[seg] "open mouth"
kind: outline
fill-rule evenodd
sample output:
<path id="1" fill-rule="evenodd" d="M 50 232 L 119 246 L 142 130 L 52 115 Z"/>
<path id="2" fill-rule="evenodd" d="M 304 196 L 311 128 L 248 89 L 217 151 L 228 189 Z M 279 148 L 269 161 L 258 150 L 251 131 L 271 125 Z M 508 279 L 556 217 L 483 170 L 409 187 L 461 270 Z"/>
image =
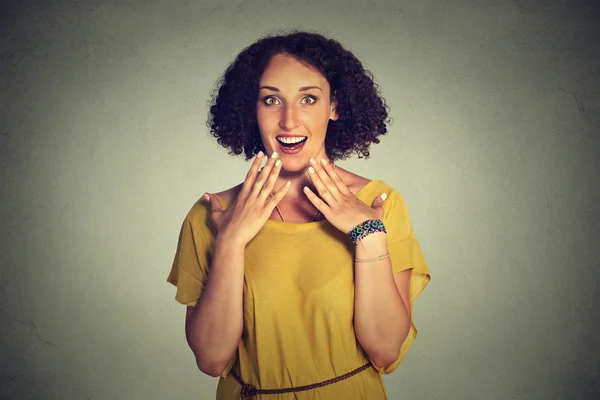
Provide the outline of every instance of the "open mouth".
<path id="1" fill-rule="evenodd" d="M 304 146 L 307 141 L 307 136 L 278 136 L 276 138 L 279 144 L 279 147 L 281 152 L 289 155 L 293 155 L 297 154 L 301 152 Z"/>
<path id="2" fill-rule="evenodd" d="M 283 146 L 287 148 L 294 148 L 303 144 L 307 139 L 307 137 L 303 136 L 299 136 L 297 137 L 278 137 L 276 138 L 279 143 Z"/>

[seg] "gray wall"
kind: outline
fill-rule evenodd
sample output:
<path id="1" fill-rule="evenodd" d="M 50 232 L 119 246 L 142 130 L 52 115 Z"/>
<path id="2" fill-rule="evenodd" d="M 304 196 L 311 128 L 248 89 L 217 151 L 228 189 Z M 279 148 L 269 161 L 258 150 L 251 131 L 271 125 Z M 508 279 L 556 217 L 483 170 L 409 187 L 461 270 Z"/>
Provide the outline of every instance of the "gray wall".
<path id="1" fill-rule="evenodd" d="M 219 191 L 241 181 L 247 163 L 229 156 L 206 134 L 206 103 L 217 78 L 239 50 L 270 30 L 293 28 L 315 29 L 338 39 L 360 57 L 375 76 L 390 105 L 394 124 L 370 159 L 345 161 L 344 166 L 362 175 L 387 181 L 404 194 L 434 279 L 415 305 L 418 339 L 399 369 L 385 380 L 391 399 L 578 399 L 600 397 L 599 246 L 600 16 L 598 2 L 477 1 L 221 1 L 114 1 L 2 1 L 0 8 L 0 166 L 1 203 L 0 246 L 0 398 L 18 399 L 213 399 L 216 380 L 199 373 L 183 336 L 184 307 L 174 301 L 174 288 L 165 282 L 174 253 L 180 223 L 193 202 L 206 191 Z"/>

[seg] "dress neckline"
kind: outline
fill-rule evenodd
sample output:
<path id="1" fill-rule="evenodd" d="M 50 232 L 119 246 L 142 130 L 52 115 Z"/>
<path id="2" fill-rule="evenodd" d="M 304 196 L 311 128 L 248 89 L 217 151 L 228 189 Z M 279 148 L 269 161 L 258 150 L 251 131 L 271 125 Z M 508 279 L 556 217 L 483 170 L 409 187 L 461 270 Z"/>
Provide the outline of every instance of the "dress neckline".
<path id="1" fill-rule="evenodd" d="M 278 230 L 284 229 L 285 231 L 288 228 L 293 231 L 295 230 L 308 229 L 315 227 L 321 226 L 329 223 L 325 217 L 324 219 L 317 221 L 302 223 L 295 223 L 285 222 L 277 220 L 267 220 L 263 228 L 271 227 L 278 228 Z M 381 183 L 384 181 L 378 180 L 371 180 L 360 188 L 359 190 L 355 195 L 358 199 L 365 192 L 367 188 L 376 183 Z M 219 196 L 215 194 L 221 203 L 224 209 L 228 208 L 230 204 L 226 200 Z"/>

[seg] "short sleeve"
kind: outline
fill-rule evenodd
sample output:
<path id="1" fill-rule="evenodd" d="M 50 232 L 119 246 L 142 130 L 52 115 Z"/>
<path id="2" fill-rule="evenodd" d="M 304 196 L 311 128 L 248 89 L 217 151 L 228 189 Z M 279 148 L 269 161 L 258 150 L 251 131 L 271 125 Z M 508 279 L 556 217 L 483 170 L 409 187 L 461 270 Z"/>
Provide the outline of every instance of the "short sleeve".
<path id="1" fill-rule="evenodd" d="M 402 346 L 397 360 L 387 368 L 376 368 L 381 374 L 389 374 L 396 369 L 412 345 L 417 335 L 417 331 L 414 321 L 413 303 L 430 281 L 430 273 L 418 242 L 415 236 L 405 201 L 401 194 L 393 189 L 384 203 L 384 223 L 387 232 L 390 257 L 394 274 L 406 270 L 411 270 L 409 295 L 411 308 L 411 328 Z"/>
<path id="2" fill-rule="evenodd" d="M 183 222 L 180 232 L 175 257 L 167 281 L 177 287 L 176 300 L 180 303 L 189 306 L 195 306 L 201 294 L 208 276 L 209 267 L 212 254 L 213 241 L 208 224 L 207 202 L 199 200 L 191 209 Z"/>
<path id="3" fill-rule="evenodd" d="M 196 305 L 204 288 L 205 283 L 208 277 L 214 244 L 214 232 L 211 228 L 209 222 L 208 203 L 201 198 L 191 209 L 183 222 L 180 232 L 175 257 L 167 281 L 177 287 L 175 299 L 180 303 L 192 307 Z M 225 378 L 229 373 L 237 358 L 237 352 L 229 362 L 220 376 Z"/>

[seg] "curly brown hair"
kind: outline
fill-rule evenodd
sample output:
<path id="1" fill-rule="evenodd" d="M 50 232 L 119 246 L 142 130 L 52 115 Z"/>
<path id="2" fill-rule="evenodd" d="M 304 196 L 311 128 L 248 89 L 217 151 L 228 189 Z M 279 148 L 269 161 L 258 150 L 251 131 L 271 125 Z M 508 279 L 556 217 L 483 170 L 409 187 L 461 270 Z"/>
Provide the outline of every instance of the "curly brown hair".
<path id="1" fill-rule="evenodd" d="M 337 121 L 329 121 L 325 141 L 326 155 L 333 161 L 349 158 L 355 152 L 359 158 L 368 158 L 371 143 L 379 143 L 378 135 L 387 134 L 388 107 L 378 91 L 378 85 L 374 82 L 372 74 L 364 69 L 360 61 L 349 51 L 343 48 L 339 42 L 316 33 L 297 31 L 285 34 L 266 36 L 241 51 L 234 61 L 226 70 L 211 97 L 211 105 L 207 125 L 219 144 L 229 150 L 229 154 L 239 155 L 243 152 L 247 161 L 260 151 L 265 151 L 260 135 L 256 115 L 256 105 L 260 77 L 273 56 L 279 54 L 287 54 L 317 69 L 327 80 L 331 88 L 331 100 L 337 100 L 336 110 L 339 117 Z"/>

